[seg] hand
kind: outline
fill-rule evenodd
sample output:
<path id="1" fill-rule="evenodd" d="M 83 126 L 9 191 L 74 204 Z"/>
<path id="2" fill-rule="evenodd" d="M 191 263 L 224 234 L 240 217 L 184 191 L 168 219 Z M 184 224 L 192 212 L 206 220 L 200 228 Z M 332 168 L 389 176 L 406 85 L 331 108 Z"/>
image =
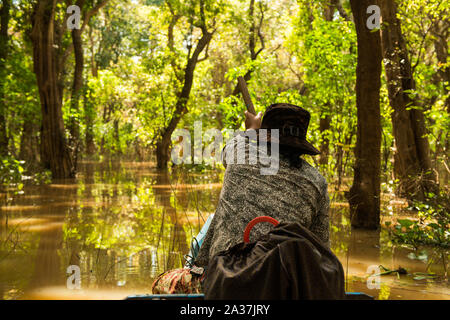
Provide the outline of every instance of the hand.
<path id="1" fill-rule="evenodd" d="M 260 129 L 261 125 L 261 122 L 262 114 L 260 111 L 256 116 L 247 111 L 245 111 L 245 124 L 246 130 L 251 129 Z"/>

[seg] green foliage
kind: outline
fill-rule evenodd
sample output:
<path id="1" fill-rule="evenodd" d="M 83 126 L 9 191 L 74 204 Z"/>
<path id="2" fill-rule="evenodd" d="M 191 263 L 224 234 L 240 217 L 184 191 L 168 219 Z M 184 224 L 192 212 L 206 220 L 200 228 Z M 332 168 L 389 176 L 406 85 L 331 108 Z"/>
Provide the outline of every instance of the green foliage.
<path id="1" fill-rule="evenodd" d="M 413 208 L 417 213 L 419 219 L 398 219 L 392 231 L 393 238 L 397 243 L 408 244 L 416 248 L 422 245 L 432 245 L 446 248 L 450 248 L 450 212 L 448 195 L 430 195 L 430 199 L 426 203 L 420 202 L 416 202 Z M 390 226 L 390 222 L 386 222 L 386 226 Z"/>
<path id="2" fill-rule="evenodd" d="M 16 187 L 19 191 L 22 189 L 24 181 L 28 180 L 36 184 L 47 184 L 51 182 L 51 173 L 46 170 L 35 172 L 30 175 L 26 168 L 26 162 L 22 160 L 18 160 L 10 155 L 9 156 L 0 157 L 0 190 L 2 186 L 12 187 Z"/>
<path id="3" fill-rule="evenodd" d="M 22 180 L 22 175 L 24 171 L 23 165 L 25 161 L 20 161 L 10 156 L 6 157 L 2 157 L 0 160 L 0 184 L 6 185 L 16 183 L 20 183 Z"/>
<path id="4" fill-rule="evenodd" d="M 25 35 L 18 33 L 14 33 L 11 37 L 9 48 L 10 52 L 5 64 L 6 74 L 6 78 L 0 79 L 3 83 L 4 97 L 4 104 L 2 107 L 6 120 L 11 149 L 18 149 L 20 146 L 20 135 L 23 129 L 24 123 L 27 119 L 29 124 L 39 125 L 41 117 L 40 114 L 40 107 L 37 88 L 35 75 L 33 72 L 33 64 L 29 44 Z"/>
<path id="5" fill-rule="evenodd" d="M 353 24 L 341 18 L 335 17 L 330 21 L 324 20 L 322 6 L 318 3 L 312 3 L 308 1 L 300 1 L 304 6 L 300 7 L 300 11 L 294 22 L 294 27 L 287 44 L 292 56 L 292 63 L 298 67 L 298 72 L 302 77 L 306 91 L 303 96 L 300 104 L 312 113 L 310 137 L 314 144 L 319 145 L 324 141 L 328 141 L 331 148 L 330 153 L 335 155 L 329 158 L 330 163 L 325 169 L 328 176 L 333 177 L 343 165 L 342 159 L 352 151 L 356 136 L 356 116 L 354 84 L 356 79 L 356 34 Z M 319 120 L 329 118 L 330 128 L 319 132 Z M 347 168 L 351 168 L 351 163 L 347 163 Z"/>
<path id="6" fill-rule="evenodd" d="M 448 79 L 442 78 L 442 73 L 448 72 L 449 65 L 448 52 L 444 53 L 444 58 L 439 59 L 437 52 L 439 46 L 448 47 L 448 33 L 450 14 L 450 6 L 448 1 L 432 0 L 428 1 L 420 0 L 399 1 L 399 16 L 410 56 L 416 88 L 413 92 L 409 92 L 409 95 L 415 97 L 418 105 L 413 107 L 424 109 L 428 130 L 427 134 L 436 163 L 448 163 L 448 129 L 450 125 L 450 118 L 448 110 L 448 103 L 450 93 Z"/>

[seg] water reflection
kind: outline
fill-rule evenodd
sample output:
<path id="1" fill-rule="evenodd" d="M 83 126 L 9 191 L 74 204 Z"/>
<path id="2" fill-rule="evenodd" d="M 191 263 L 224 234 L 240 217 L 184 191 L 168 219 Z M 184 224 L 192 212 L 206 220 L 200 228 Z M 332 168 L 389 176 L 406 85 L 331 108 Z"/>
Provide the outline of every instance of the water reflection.
<path id="1" fill-rule="evenodd" d="M 132 293 L 149 293 L 152 280 L 163 271 L 182 266 L 192 238 L 197 233 L 209 214 L 213 213 L 219 197 L 223 173 L 214 171 L 199 174 L 180 170 L 157 172 L 152 163 L 112 162 L 83 162 L 76 180 L 59 181 L 49 185 L 24 187 L 23 193 L 18 194 L 11 190 L 1 193 L 0 240 L 0 299 L 29 299 L 70 298 L 120 299 Z M 347 290 L 363 291 L 382 299 L 426 298 L 450 299 L 449 283 L 446 279 L 415 281 L 409 276 L 402 276 L 399 280 L 395 275 L 383 276 L 380 290 L 369 290 L 365 284 L 367 266 L 380 264 L 391 269 L 401 266 L 412 272 L 434 272 L 442 276 L 446 270 L 440 260 L 443 252 L 429 249 L 429 261 L 410 260 L 407 256 L 410 250 L 393 246 L 385 232 L 351 231 L 348 216 L 348 208 L 341 193 L 335 192 L 333 196 L 331 215 L 331 232 L 332 248 L 341 260 L 347 275 Z M 65 273 L 69 265 L 80 266 L 82 290 L 70 290 L 65 286 L 69 275 Z"/>

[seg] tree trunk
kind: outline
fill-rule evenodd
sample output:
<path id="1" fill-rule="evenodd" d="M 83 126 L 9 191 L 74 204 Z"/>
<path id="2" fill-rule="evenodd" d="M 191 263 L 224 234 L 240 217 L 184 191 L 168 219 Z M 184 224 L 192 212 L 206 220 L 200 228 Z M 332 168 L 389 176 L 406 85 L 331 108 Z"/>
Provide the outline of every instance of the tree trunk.
<path id="1" fill-rule="evenodd" d="M 95 114 L 95 110 L 89 98 L 90 94 L 89 87 L 84 92 L 84 113 L 86 125 L 85 134 L 85 149 L 87 155 L 92 155 L 96 152 L 96 148 L 94 140 L 94 132 L 93 127 Z M 89 27 L 89 35 L 91 54 L 91 73 L 94 78 L 98 78 L 98 72 L 96 63 L 95 59 L 94 42 L 92 33 L 92 29 L 93 28 Z"/>
<path id="2" fill-rule="evenodd" d="M 448 55 L 449 57 L 448 49 L 449 21 L 444 21 L 440 20 L 435 22 L 434 26 L 431 31 L 434 37 L 434 46 L 436 55 L 439 65 L 438 73 L 441 81 L 445 83 L 444 88 L 444 93 L 447 97 L 445 103 L 446 109 L 449 114 L 450 112 L 450 97 L 449 93 L 450 77 L 450 68 L 447 63 Z"/>
<path id="3" fill-rule="evenodd" d="M 329 141 L 328 134 L 327 130 L 329 130 L 331 126 L 331 118 L 329 114 L 332 106 L 328 103 L 322 107 L 320 120 L 319 127 L 320 134 L 322 141 L 320 148 L 319 164 L 325 166 L 328 164 L 329 146 Z M 324 19 L 329 22 L 333 20 L 333 16 L 336 9 L 336 5 L 333 0 L 332 2 L 327 4 L 324 9 Z"/>
<path id="4" fill-rule="evenodd" d="M 382 59 L 380 33 L 369 30 L 366 26 L 367 15 L 366 9 L 375 2 L 370 0 L 351 0 L 350 2 L 354 18 L 357 36 L 358 48 L 358 60 L 356 74 L 356 100 L 358 121 L 357 122 L 357 140 L 355 150 L 354 181 L 348 196 L 350 206 L 352 227 L 371 229 L 379 228 L 380 217 L 380 158 L 381 136 L 380 94 L 381 78 L 381 63 Z"/>
<path id="5" fill-rule="evenodd" d="M 157 166 L 160 169 L 167 169 L 169 159 L 170 143 L 171 145 L 170 135 L 167 139 L 167 135 L 163 135 L 163 137 L 158 142 L 156 146 L 156 150 Z"/>
<path id="6" fill-rule="evenodd" d="M 319 164 L 323 166 L 328 166 L 329 146 L 329 140 L 327 130 L 331 129 L 331 120 L 332 120 L 330 115 L 333 111 L 333 107 L 328 103 L 322 106 L 321 105 L 319 128 L 321 140 L 320 149 Z M 324 20 L 329 22 L 333 20 L 333 16 L 336 10 L 336 2 L 337 1 L 333 0 L 330 2 L 323 4 L 323 16 Z M 311 15 L 309 19 L 312 23 L 315 16 Z M 338 190 L 340 184 L 339 182 L 335 189 Z M 312 30 L 312 24 L 309 24 L 310 30 Z M 337 154 L 339 155 L 341 151 L 337 150 Z M 336 162 L 338 163 L 337 167 L 339 167 L 339 160 Z"/>
<path id="7" fill-rule="evenodd" d="M 82 47 L 82 40 L 81 35 L 84 29 L 88 25 L 89 19 L 108 3 L 108 0 L 97 3 L 90 11 L 88 11 L 84 17 L 83 27 L 79 30 L 73 30 L 72 35 L 73 42 L 76 62 L 72 95 L 73 108 L 79 109 L 79 100 L 82 94 L 84 95 L 84 112 L 86 125 L 85 134 L 85 148 L 86 154 L 91 155 L 96 152 L 96 147 L 94 141 L 93 126 L 95 114 L 95 110 L 89 100 L 86 90 L 82 90 L 83 86 L 84 53 Z M 93 28 L 89 26 L 89 36 L 91 51 L 91 68 L 92 76 L 96 78 L 98 77 L 98 71 L 95 59 L 94 41 L 92 33 Z M 79 134 L 79 127 L 77 121 L 77 131 L 73 133 L 77 140 L 77 145 L 81 144 Z M 81 8 L 85 1 L 83 0 L 79 0 L 78 4 Z M 77 153 L 80 150 L 76 150 Z"/>
<path id="8" fill-rule="evenodd" d="M 213 33 L 208 32 L 205 27 L 202 31 L 202 36 L 197 45 L 191 57 L 189 57 L 184 72 L 184 80 L 182 89 L 177 100 L 175 111 L 167 127 L 163 131 L 159 140 L 156 145 L 157 167 L 160 169 L 166 169 L 169 159 L 169 154 L 171 142 L 171 136 L 182 117 L 187 111 L 187 105 L 192 87 L 194 78 L 194 71 L 199 60 L 199 56 L 211 41 Z"/>
<path id="9" fill-rule="evenodd" d="M 33 120 L 27 117 L 24 121 L 22 134 L 21 138 L 19 158 L 25 161 L 27 168 L 32 169 L 36 168 L 36 164 L 39 163 L 39 150 L 38 146 L 39 140 L 37 136 L 38 129 L 36 125 Z"/>
<path id="10" fill-rule="evenodd" d="M 322 142 L 320 146 L 320 155 L 319 162 L 320 164 L 325 166 L 328 164 L 329 146 L 328 130 L 330 129 L 331 125 L 331 119 L 330 115 L 326 114 L 325 116 L 320 118 L 319 128 L 322 140 Z"/>
<path id="11" fill-rule="evenodd" d="M 81 31 L 80 29 L 72 29 L 72 40 L 74 49 L 75 61 L 75 65 L 73 82 L 71 95 L 70 110 L 70 118 L 69 129 L 70 135 L 69 144 L 72 146 L 73 150 L 74 167 L 76 169 L 79 150 L 80 139 L 79 138 L 79 105 L 82 92 L 83 80 L 84 57 L 83 53 Z M 83 1 L 77 2 L 82 6 Z"/>
<path id="12" fill-rule="evenodd" d="M 8 56 L 9 46 L 8 25 L 9 27 L 10 14 L 11 0 L 3 0 L 3 4 L 0 13 L 0 81 L 0 156 L 6 155 L 8 152 L 8 139 L 6 127 L 7 127 L 5 114 L 7 109 L 5 97 L 5 93 L 4 80 L 7 76 L 6 69 L 6 61 Z"/>
<path id="13" fill-rule="evenodd" d="M 443 90 L 443 95 L 447 97 L 445 101 L 445 106 L 447 113 L 450 113 L 450 97 L 449 93 L 450 79 L 450 68 L 447 62 L 449 54 L 448 46 L 449 28 L 450 21 L 446 20 L 441 20 L 436 22 L 431 31 L 434 37 L 434 46 L 437 59 L 439 63 L 437 82 L 441 81 L 444 83 Z M 442 154 L 444 162 L 448 160 L 448 151 L 450 148 L 450 143 L 448 137 L 448 131 L 444 127 L 439 136 L 443 133 L 445 142 L 440 144 L 436 145 L 436 158 L 438 154 Z M 441 178 L 441 184 L 448 185 L 449 172 L 445 169 Z M 436 160 L 436 167 L 439 169 Z M 439 87 L 439 82 L 435 84 Z"/>
<path id="14" fill-rule="evenodd" d="M 41 143 L 41 159 L 44 166 L 51 170 L 53 178 L 69 178 L 74 177 L 75 172 L 69 149 L 66 140 L 62 115 L 62 85 L 59 78 L 60 72 L 58 62 L 58 55 L 55 47 L 54 35 L 55 37 L 55 16 L 56 0 L 43 0 L 36 3 L 33 19 L 32 37 L 33 51 L 34 71 L 36 75 L 40 98 L 42 114 Z"/>
<path id="15" fill-rule="evenodd" d="M 392 119 L 396 150 L 394 156 L 394 169 L 395 177 L 400 180 L 398 194 L 409 199 L 425 199 L 425 192 L 437 192 L 436 176 L 432 169 L 428 139 L 426 135 L 425 120 L 424 115 L 417 102 L 410 94 L 415 90 L 415 86 L 410 63 L 401 29 L 400 21 L 397 17 L 397 6 L 395 0 L 386 0 L 380 2 L 383 19 L 383 25 L 381 33 L 384 59 L 390 104 L 393 110 Z"/>
<path id="16" fill-rule="evenodd" d="M 94 132 L 93 127 L 94 119 L 95 112 L 94 107 L 89 99 L 89 89 L 85 90 L 84 91 L 84 110 L 86 126 L 85 133 L 85 150 L 87 155 L 93 155 L 96 151 L 96 147 L 94 141 Z"/>
<path id="17" fill-rule="evenodd" d="M 114 142 L 115 144 L 113 148 L 115 154 L 116 153 L 118 155 L 122 154 L 122 152 L 120 142 L 120 134 L 119 121 L 118 119 L 114 119 L 113 123 L 113 127 L 114 129 L 113 136 Z"/>

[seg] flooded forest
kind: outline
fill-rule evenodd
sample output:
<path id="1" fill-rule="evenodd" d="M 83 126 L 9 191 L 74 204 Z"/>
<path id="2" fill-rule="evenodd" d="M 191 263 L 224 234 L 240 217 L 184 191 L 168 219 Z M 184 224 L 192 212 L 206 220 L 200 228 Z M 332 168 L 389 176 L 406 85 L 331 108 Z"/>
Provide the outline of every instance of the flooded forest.
<path id="1" fill-rule="evenodd" d="M 449 49 L 450 3 L 442 0 L 119 0 L 0 0 L 0 300 L 21 299 L 122 299 L 135 294 L 150 294 L 153 280 L 164 271 L 183 267 L 193 240 L 219 203 L 225 171 L 220 152 L 235 132 L 245 130 L 245 105 L 237 80 L 244 79 L 256 112 L 263 112 L 273 103 L 287 103 L 303 107 L 311 114 L 307 138 L 321 153 L 302 157 L 326 178 L 330 200 L 329 223 L 331 249 L 344 267 L 346 292 L 362 292 L 381 300 L 437 299 L 450 301 L 450 191 L 449 184 L 450 72 Z M 81 279 L 77 288 L 69 286 L 75 265 Z M 378 285 L 370 281 L 376 273 Z"/>

